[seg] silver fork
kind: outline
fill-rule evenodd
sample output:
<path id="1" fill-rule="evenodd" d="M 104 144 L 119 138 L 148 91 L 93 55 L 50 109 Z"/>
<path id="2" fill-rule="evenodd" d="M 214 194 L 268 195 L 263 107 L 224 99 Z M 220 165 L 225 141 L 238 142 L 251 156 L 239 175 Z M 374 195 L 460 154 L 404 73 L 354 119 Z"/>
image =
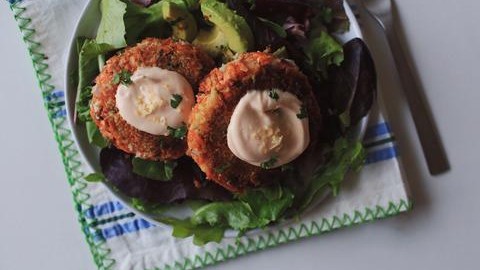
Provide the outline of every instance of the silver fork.
<path id="1" fill-rule="evenodd" d="M 407 55 L 401 47 L 395 28 L 392 8 L 393 6 L 391 0 L 359 0 L 359 8 L 364 10 L 370 16 L 375 20 L 379 27 L 383 28 L 389 44 L 401 81 L 402 85 L 412 116 L 427 164 L 431 175 L 437 175 L 449 170 L 450 166 L 444 149 L 432 116 L 422 95 L 419 83 L 415 78 L 412 71 L 412 67 L 407 62 Z"/>

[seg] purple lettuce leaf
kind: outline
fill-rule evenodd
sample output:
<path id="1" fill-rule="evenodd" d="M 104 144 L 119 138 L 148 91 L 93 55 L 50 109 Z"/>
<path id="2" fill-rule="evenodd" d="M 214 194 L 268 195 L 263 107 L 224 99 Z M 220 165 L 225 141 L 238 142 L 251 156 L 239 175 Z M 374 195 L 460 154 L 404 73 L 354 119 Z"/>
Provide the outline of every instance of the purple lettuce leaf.
<path id="1" fill-rule="evenodd" d="M 178 164 L 174 171 L 173 179 L 166 182 L 149 179 L 138 175 L 133 172 L 132 160 L 133 156 L 123 152 L 113 147 L 101 149 L 100 158 L 100 163 L 105 179 L 105 183 L 126 196 L 139 199 L 148 203 L 156 203 L 167 204 L 179 202 L 189 199 L 197 200 L 220 201 L 230 200 L 232 196 L 230 192 L 212 182 L 203 182 L 202 187 L 198 188 L 194 185 L 194 179 L 202 179 L 203 175 L 193 160 L 187 157 L 183 157 L 178 160 Z"/>
<path id="2" fill-rule="evenodd" d="M 348 128 L 356 125 L 370 110 L 376 97 L 377 83 L 376 71 L 375 66 L 367 45 L 360 38 L 355 38 L 348 42 L 343 46 L 344 54 L 344 60 L 340 66 L 331 66 L 329 73 L 330 82 L 332 83 L 331 93 L 332 97 L 333 110 L 340 118 L 344 127 Z"/>

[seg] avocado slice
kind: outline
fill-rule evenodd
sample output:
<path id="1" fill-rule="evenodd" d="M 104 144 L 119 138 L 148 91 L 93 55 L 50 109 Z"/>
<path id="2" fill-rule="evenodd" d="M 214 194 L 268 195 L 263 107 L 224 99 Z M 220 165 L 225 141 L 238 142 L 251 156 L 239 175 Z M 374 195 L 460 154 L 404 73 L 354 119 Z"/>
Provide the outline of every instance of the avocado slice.
<path id="1" fill-rule="evenodd" d="M 206 52 L 213 57 L 216 57 L 220 55 L 227 49 L 228 49 L 228 45 L 227 40 L 225 36 L 218 26 L 214 26 L 211 30 L 200 30 L 197 36 L 192 43 L 197 46 L 201 48 Z"/>
<path id="2" fill-rule="evenodd" d="M 216 0 L 205 0 L 200 2 L 201 10 L 206 20 L 215 25 L 224 35 L 227 41 L 228 47 L 233 51 L 238 53 L 247 51 L 253 49 L 254 45 L 254 36 L 249 26 L 243 17 L 238 15 L 225 4 Z"/>
<path id="3" fill-rule="evenodd" d="M 177 4 L 175 0 L 163 0 L 162 3 L 162 8 L 163 16 L 164 20 L 170 24 L 172 28 L 172 35 L 177 38 L 191 42 L 196 36 L 198 31 L 197 24 L 194 17 L 192 15 L 186 8 L 181 6 L 182 5 Z"/>

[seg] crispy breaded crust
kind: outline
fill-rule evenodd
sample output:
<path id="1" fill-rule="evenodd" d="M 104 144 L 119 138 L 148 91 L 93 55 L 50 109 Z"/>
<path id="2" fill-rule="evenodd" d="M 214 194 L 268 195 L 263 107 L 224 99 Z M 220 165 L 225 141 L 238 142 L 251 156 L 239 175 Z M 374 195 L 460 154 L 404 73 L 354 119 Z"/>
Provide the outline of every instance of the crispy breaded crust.
<path id="1" fill-rule="evenodd" d="M 316 138 L 321 127 L 321 118 L 320 111 L 307 78 L 298 68 L 295 64 L 287 60 L 279 59 L 270 54 L 259 52 L 242 54 L 238 59 L 227 64 L 220 69 L 216 68 L 201 82 L 196 105 L 193 109 L 189 123 L 188 141 L 188 153 L 196 162 L 209 179 L 223 186 L 233 192 L 241 192 L 244 188 L 258 186 L 272 182 L 276 175 L 280 173 L 280 169 L 267 170 L 249 164 L 237 158 L 229 149 L 227 143 L 227 129 L 235 107 L 248 90 L 257 89 L 265 90 L 275 88 L 290 92 L 298 97 L 306 107 L 308 112 L 311 142 L 307 151 L 315 145 Z"/>
<path id="2" fill-rule="evenodd" d="M 114 75 L 124 70 L 132 73 L 140 67 L 152 67 L 156 66 L 182 74 L 192 86 L 195 92 L 200 81 L 214 66 L 214 61 L 205 53 L 187 42 L 177 42 L 170 39 L 163 39 L 147 38 L 135 46 L 127 48 L 121 53 L 110 58 L 101 72 L 96 79 L 96 89 L 93 94 L 91 105 L 91 115 L 103 136 L 113 143 L 116 147 L 128 153 L 134 154 L 138 157 L 150 160 L 162 160 L 175 159 L 185 154 L 187 146 L 186 141 L 166 136 L 157 136 L 139 130 L 128 124 L 120 115 L 116 106 L 115 97 L 118 85 L 113 83 Z"/>

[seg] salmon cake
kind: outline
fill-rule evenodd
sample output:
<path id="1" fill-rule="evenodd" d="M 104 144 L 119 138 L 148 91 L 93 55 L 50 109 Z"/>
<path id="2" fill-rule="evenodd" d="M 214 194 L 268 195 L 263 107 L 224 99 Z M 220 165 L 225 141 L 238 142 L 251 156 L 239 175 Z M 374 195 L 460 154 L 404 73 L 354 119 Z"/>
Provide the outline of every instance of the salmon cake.
<path id="1" fill-rule="evenodd" d="M 311 86 L 307 78 L 292 61 L 278 58 L 270 54 L 261 52 L 253 52 L 240 55 L 237 59 L 211 71 L 200 84 L 197 102 L 190 116 L 187 139 L 189 155 L 194 159 L 209 180 L 216 182 L 232 192 L 241 192 L 248 187 L 256 187 L 271 183 L 279 175 L 284 167 L 297 161 L 301 155 L 313 148 L 322 124 L 320 109 L 314 97 Z"/>
<path id="2" fill-rule="evenodd" d="M 188 116 L 194 103 L 194 95 L 202 78 L 214 67 L 215 63 L 209 56 L 200 49 L 186 42 L 167 39 L 146 38 L 135 46 L 126 49 L 109 59 L 95 81 L 90 113 L 101 134 L 119 149 L 143 159 L 158 161 L 175 159 L 184 155 L 187 148 L 185 133 Z"/>

